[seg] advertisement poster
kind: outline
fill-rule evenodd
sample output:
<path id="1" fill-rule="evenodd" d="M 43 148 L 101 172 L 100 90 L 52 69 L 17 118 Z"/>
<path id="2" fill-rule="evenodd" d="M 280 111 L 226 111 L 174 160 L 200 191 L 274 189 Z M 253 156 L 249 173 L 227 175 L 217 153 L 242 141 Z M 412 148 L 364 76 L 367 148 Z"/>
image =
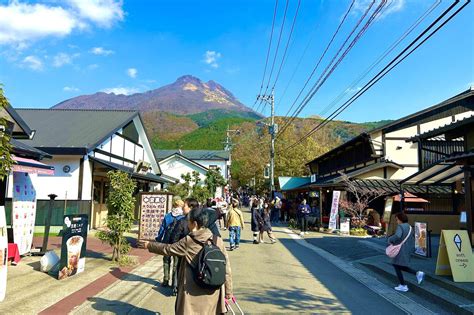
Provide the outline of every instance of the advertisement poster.
<path id="1" fill-rule="evenodd" d="M 349 235 L 350 233 L 350 218 L 345 217 L 340 219 L 340 230 L 342 234 L 346 234 Z"/>
<path id="2" fill-rule="evenodd" d="M 7 270 L 8 248 L 7 225 L 6 222 L 5 210 L 4 206 L 0 206 L 0 302 L 4 300 L 6 294 L 7 276 Z"/>
<path id="3" fill-rule="evenodd" d="M 139 240 L 154 240 L 158 234 L 159 228 L 164 216 L 170 209 L 170 203 L 173 196 L 168 194 L 162 193 L 143 193 L 140 197 L 140 215 L 139 236 Z"/>
<path id="4" fill-rule="evenodd" d="M 58 279 L 61 280 L 69 277 L 84 271 L 85 267 L 85 261 L 86 247 L 88 228 L 88 216 L 84 214 L 82 215 L 65 215 L 64 217 L 60 264 Z"/>
<path id="5" fill-rule="evenodd" d="M 21 172 L 13 172 L 13 189 L 12 212 L 12 222 L 14 243 L 18 244 L 19 254 L 23 255 L 30 252 L 32 245 L 36 213 L 36 192 L 32 183 L 30 174 Z"/>
<path id="6" fill-rule="evenodd" d="M 337 218 L 339 206 L 340 191 L 335 191 L 337 190 L 333 191 L 333 196 L 332 201 L 330 218 L 329 223 L 329 229 L 332 230 L 333 230 L 337 228 Z"/>
<path id="7" fill-rule="evenodd" d="M 415 254 L 425 257 L 429 256 L 428 255 L 428 242 L 427 227 L 427 223 L 421 222 L 415 222 Z"/>
<path id="8" fill-rule="evenodd" d="M 452 275 L 454 282 L 474 282 L 474 256 L 472 253 L 472 249 L 469 237 L 466 230 L 442 230 L 436 266 L 436 275 Z"/>

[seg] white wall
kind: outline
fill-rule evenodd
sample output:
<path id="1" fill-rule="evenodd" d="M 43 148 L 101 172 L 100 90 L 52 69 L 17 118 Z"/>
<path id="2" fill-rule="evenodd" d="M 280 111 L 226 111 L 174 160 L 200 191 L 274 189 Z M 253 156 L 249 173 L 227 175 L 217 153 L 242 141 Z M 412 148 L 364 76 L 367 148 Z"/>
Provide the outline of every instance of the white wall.
<path id="1" fill-rule="evenodd" d="M 205 181 L 207 171 L 206 171 L 187 161 L 177 156 L 174 156 L 170 158 L 159 163 L 162 173 L 168 176 L 175 177 L 173 178 L 179 179 L 180 182 L 185 182 L 181 179 L 181 175 L 188 173 L 192 174 L 193 171 L 196 171 L 200 173 L 200 177 L 201 181 Z"/>
<path id="2" fill-rule="evenodd" d="M 227 180 L 228 178 L 227 173 L 227 165 L 226 160 L 193 160 L 197 163 L 207 168 L 208 168 L 212 165 L 216 165 L 220 170 L 221 175 Z"/>

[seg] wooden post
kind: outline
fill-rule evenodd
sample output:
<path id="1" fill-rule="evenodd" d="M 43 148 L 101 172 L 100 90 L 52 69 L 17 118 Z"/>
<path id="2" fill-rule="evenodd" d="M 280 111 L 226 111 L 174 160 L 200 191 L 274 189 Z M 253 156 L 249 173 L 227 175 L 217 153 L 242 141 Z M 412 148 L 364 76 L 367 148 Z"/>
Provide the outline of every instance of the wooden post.
<path id="1" fill-rule="evenodd" d="M 472 185 L 472 176 L 470 167 L 468 162 L 466 161 L 464 165 L 464 176 L 465 184 L 464 182 L 465 188 L 464 186 L 465 192 L 465 207 L 467 223 L 467 228 L 468 234 L 472 244 L 473 239 L 472 235 L 473 231 L 474 220 L 473 213 L 472 190 L 473 186 Z"/>

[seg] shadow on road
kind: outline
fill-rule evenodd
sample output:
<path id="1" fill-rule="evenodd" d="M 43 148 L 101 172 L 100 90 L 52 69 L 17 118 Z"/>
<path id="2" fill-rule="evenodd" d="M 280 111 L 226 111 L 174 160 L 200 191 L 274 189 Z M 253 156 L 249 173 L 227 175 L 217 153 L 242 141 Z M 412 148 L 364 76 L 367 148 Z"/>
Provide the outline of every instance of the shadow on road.
<path id="1" fill-rule="evenodd" d="M 91 297 L 87 300 L 93 303 L 92 306 L 93 309 L 99 312 L 109 312 L 115 314 L 160 314 L 147 309 L 136 307 L 128 303 L 123 302 L 115 300 L 109 300 L 101 298 Z"/>

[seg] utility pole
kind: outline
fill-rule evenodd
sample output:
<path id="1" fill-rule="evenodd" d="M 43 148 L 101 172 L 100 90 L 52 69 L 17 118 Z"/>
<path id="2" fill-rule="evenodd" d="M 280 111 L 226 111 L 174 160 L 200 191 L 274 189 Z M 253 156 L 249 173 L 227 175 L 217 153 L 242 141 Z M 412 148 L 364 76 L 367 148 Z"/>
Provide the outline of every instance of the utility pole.
<path id="1" fill-rule="evenodd" d="M 275 141 L 277 130 L 277 124 L 275 124 L 275 120 L 274 97 L 274 91 L 272 88 L 271 94 L 267 95 L 258 95 L 256 100 L 261 100 L 270 105 L 271 107 L 271 111 L 270 124 L 267 124 L 271 138 L 270 155 L 270 197 L 273 198 L 273 193 L 275 189 L 274 180 L 274 171 L 275 161 L 274 163 L 275 155 Z"/>

